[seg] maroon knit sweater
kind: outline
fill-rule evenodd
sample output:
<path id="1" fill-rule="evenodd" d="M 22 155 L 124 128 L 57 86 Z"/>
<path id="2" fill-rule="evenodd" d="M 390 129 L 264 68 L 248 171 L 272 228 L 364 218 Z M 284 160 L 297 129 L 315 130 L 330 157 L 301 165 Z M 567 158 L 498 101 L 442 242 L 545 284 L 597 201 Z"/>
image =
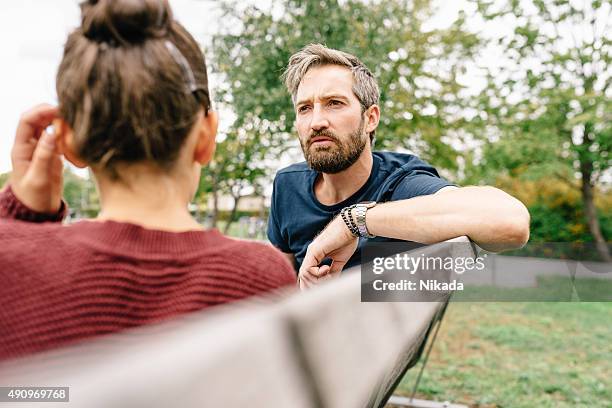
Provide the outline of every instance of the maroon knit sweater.
<path id="1" fill-rule="evenodd" d="M 129 223 L 84 221 L 66 226 L 59 223 L 61 215 L 47 216 L 33 212 L 19 202 L 9 188 L 0 194 L 0 360 L 37 352 L 98 335 L 115 332 L 127 328 L 161 321 L 173 316 L 240 299 L 287 285 L 295 285 L 296 274 L 281 253 L 266 244 L 229 239 L 216 230 L 177 233 L 146 229 Z"/>

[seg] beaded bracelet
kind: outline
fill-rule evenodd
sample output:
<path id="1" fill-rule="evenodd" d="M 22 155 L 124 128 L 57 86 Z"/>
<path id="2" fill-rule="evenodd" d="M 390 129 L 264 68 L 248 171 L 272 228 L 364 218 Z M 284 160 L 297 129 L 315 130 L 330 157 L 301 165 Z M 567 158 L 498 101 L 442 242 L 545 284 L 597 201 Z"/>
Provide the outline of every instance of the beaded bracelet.
<path id="1" fill-rule="evenodd" d="M 352 234 L 353 236 L 358 237 L 360 236 L 358 228 L 353 219 L 352 213 L 352 209 L 356 206 L 355 205 L 351 205 L 353 206 L 346 207 L 342 209 L 340 214 L 345 224 L 348 228 Z"/>

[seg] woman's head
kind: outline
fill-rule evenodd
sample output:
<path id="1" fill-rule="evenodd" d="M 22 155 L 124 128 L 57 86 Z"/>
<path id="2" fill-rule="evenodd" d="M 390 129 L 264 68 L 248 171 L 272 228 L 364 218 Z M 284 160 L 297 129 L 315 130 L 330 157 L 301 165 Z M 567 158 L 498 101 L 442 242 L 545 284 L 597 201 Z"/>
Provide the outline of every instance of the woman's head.
<path id="1" fill-rule="evenodd" d="M 81 3 L 82 25 L 69 35 L 57 76 L 57 90 L 61 115 L 70 132 L 69 143 L 74 159 L 103 172 L 112 179 L 117 179 L 119 166 L 140 163 L 151 164 L 167 172 L 173 168 L 192 131 L 203 121 L 210 118 L 211 105 L 205 61 L 197 42 L 174 18 L 166 0 L 89 0 Z M 215 119 L 211 121 L 207 143 L 212 145 L 209 150 L 198 141 L 194 145 L 202 156 L 200 162 L 208 161 L 214 147 Z"/>

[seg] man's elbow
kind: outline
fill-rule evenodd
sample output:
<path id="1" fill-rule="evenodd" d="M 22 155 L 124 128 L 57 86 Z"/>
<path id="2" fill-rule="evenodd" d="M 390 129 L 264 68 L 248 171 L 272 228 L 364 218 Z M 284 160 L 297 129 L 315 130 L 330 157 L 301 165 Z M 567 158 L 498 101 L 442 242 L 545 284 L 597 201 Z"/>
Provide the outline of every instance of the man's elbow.
<path id="1" fill-rule="evenodd" d="M 523 207 L 524 211 L 520 211 L 522 212 L 513 220 L 512 235 L 511 233 L 512 238 L 510 242 L 514 247 L 515 250 L 522 247 L 528 242 L 530 234 L 530 217 L 529 213 L 527 209 Z"/>
<path id="2" fill-rule="evenodd" d="M 530 234 L 530 216 L 526 207 L 521 203 L 517 201 L 516 207 L 503 221 L 499 227 L 501 242 L 499 242 L 501 250 L 505 250 L 518 249 L 524 246 L 528 242 Z"/>
<path id="3" fill-rule="evenodd" d="M 518 200 L 512 198 L 511 204 L 502 210 L 498 209 L 499 216 L 496 217 L 495 221 L 491 226 L 492 228 L 489 233 L 489 238 L 484 242 L 476 242 L 484 249 L 493 252 L 499 252 L 507 250 L 518 249 L 522 247 L 528 242 L 530 233 L 530 216 L 526 207 Z"/>

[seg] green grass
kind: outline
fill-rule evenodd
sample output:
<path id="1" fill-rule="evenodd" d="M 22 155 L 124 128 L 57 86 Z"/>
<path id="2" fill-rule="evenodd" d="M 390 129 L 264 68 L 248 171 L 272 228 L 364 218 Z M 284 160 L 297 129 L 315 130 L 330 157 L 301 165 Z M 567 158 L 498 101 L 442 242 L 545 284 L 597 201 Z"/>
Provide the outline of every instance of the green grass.
<path id="1" fill-rule="evenodd" d="M 505 288 L 499 287 L 466 285 L 465 290 L 456 292 L 454 296 L 454 300 L 469 301 L 511 301 L 515 302 L 526 301 L 570 301 L 574 300 L 587 301 L 612 301 L 612 279 L 579 278 L 572 282 L 569 277 L 564 277 L 553 276 L 549 277 L 537 277 L 537 287 Z"/>
<path id="2" fill-rule="evenodd" d="M 421 398 L 462 403 L 475 407 L 612 407 L 612 303 L 534 303 L 471 303 L 457 302 L 450 304 L 417 394 Z M 406 375 L 395 394 L 410 395 L 420 364 Z"/>

